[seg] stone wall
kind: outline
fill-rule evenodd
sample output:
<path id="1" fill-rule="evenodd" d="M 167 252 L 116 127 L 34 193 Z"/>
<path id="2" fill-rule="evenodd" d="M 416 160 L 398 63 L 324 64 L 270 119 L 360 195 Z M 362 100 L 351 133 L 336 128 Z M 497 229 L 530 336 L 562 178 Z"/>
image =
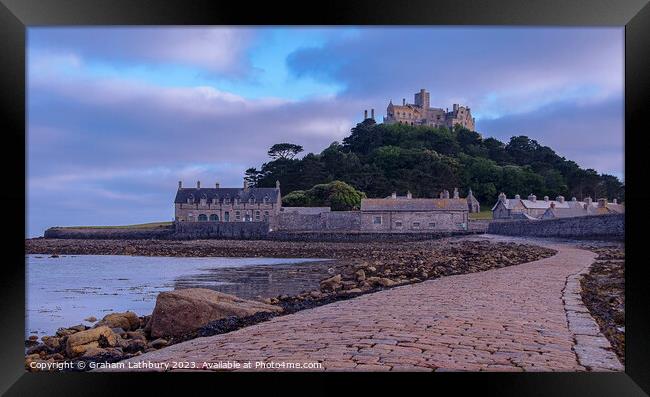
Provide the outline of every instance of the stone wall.
<path id="1" fill-rule="evenodd" d="M 625 218 L 624 214 L 609 214 L 607 215 L 587 216 L 541 220 L 523 220 L 495 222 L 491 222 L 488 227 L 488 233 L 493 234 L 521 236 L 548 237 L 586 239 L 624 240 Z"/>
<path id="2" fill-rule="evenodd" d="M 361 224 L 360 211 L 335 211 L 331 212 L 323 212 L 319 214 L 286 213 L 280 212 L 277 219 L 277 230 L 288 231 L 341 231 L 360 230 Z"/>
<path id="3" fill-rule="evenodd" d="M 407 232 L 403 233 L 385 232 L 365 232 L 323 231 L 285 231 L 279 230 L 270 232 L 267 238 L 271 240 L 288 241 L 308 241 L 331 242 L 383 242 L 418 241 L 436 239 L 449 236 L 470 234 L 470 232 L 434 232 L 430 233 L 422 232 Z"/>
<path id="4" fill-rule="evenodd" d="M 176 231 L 171 238 L 175 239 L 265 239 L 269 231 L 269 222 L 175 222 Z"/>
<path id="5" fill-rule="evenodd" d="M 67 239 L 167 239 L 171 238 L 174 232 L 173 226 L 165 227 L 139 228 L 130 228 L 126 227 L 120 228 L 59 228 L 55 227 L 47 229 L 44 234 L 44 238 Z"/>

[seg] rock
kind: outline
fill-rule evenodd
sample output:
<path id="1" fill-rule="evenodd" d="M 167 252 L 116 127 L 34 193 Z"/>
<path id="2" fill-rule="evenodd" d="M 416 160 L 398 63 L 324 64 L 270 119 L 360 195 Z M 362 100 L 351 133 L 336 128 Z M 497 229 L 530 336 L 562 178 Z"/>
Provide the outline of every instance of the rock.
<path id="1" fill-rule="evenodd" d="M 360 269 L 355 272 L 356 280 L 359 281 L 363 281 L 366 279 L 366 275 L 364 270 L 362 269 Z"/>
<path id="2" fill-rule="evenodd" d="M 43 336 L 41 339 L 44 344 L 48 347 L 55 350 L 59 349 L 61 346 L 61 338 L 53 336 Z"/>
<path id="3" fill-rule="evenodd" d="M 361 293 L 362 291 L 361 289 L 357 288 L 352 288 L 354 289 L 347 290 L 347 292 L 352 294 L 353 293 Z"/>
<path id="4" fill-rule="evenodd" d="M 69 336 L 66 342 L 66 353 L 71 357 L 75 357 L 84 354 L 89 348 L 106 347 L 113 347 L 117 345 L 118 341 L 118 336 L 113 333 L 109 327 L 105 326 L 100 326 L 84 331 L 78 332 Z"/>
<path id="5" fill-rule="evenodd" d="M 139 339 L 147 341 L 146 340 L 146 336 L 145 336 L 143 331 L 137 330 L 139 331 L 130 331 L 126 332 L 126 337 L 129 339 Z"/>
<path id="6" fill-rule="evenodd" d="M 322 297 L 324 295 L 319 291 L 311 291 L 309 294 L 312 298 L 317 299 Z"/>
<path id="7" fill-rule="evenodd" d="M 250 316 L 259 312 L 281 312 L 283 308 L 254 301 L 242 299 L 235 296 L 201 288 L 190 288 L 159 293 L 150 321 L 145 328 L 145 332 L 150 332 L 152 338 L 175 336 L 180 336 L 196 330 L 212 321 L 232 316 L 241 317 Z"/>
<path id="8" fill-rule="evenodd" d="M 386 287 L 392 286 L 396 283 L 392 280 L 387 278 L 377 277 L 370 277 L 366 280 L 372 285 L 380 285 Z"/>
<path id="9" fill-rule="evenodd" d="M 86 326 L 80 324 L 67 328 L 70 330 L 74 330 L 78 332 L 80 331 L 84 331 L 86 330 Z"/>
<path id="10" fill-rule="evenodd" d="M 93 323 L 97 321 L 97 318 L 93 316 L 91 316 L 87 318 L 83 321 L 85 321 Z"/>
<path id="11" fill-rule="evenodd" d="M 37 344 L 37 345 L 30 347 L 26 352 L 27 355 L 38 354 L 50 354 L 54 352 L 53 349 L 50 348 L 44 344 Z"/>
<path id="12" fill-rule="evenodd" d="M 366 269 L 370 272 L 373 273 L 371 272 L 376 272 L 376 267 L 372 266 L 368 266 Z"/>
<path id="13" fill-rule="evenodd" d="M 321 281 L 320 286 L 321 290 L 335 290 L 341 287 L 341 284 L 342 278 L 341 274 L 337 274 L 337 275 Z"/>
<path id="14" fill-rule="evenodd" d="M 127 341 L 127 345 L 123 348 L 124 351 L 128 353 L 134 353 L 143 351 L 147 348 L 147 344 L 145 340 L 143 339 L 133 339 Z"/>
<path id="15" fill-rule="evenodd" d="M 159 349 L 168 345 L 168 341 L 167 340 L 162 338 L 159 338 L 149 343 L 148 346 L 155 349 Z"/>
<path id="16" fill-rule="evenodd" d="M 345 290 L 349 290 L 355 288 L 356 288 L 357 284 L 355 281 L 342 281 L 341 284 L 343 289 Z"/>
<path id="17" fill-rule="evenodd" d="M 36 341 L 38 340 L 38 336 L 36 335 L 30 335 L 28 338 L 29 341 Z"/>
<path id="18" fill-rule="evenodd" d="M 56 332 L 56 336 L 63 337 L 71 335 L 78 332 L 78 330 L 65 328 L 59 328 Z"/>
<path id="19" fill-rule="evenodd" d="M 120 336 L 121 337 L 126 337 L 126 332 L 123 328 L 119 327 L 114 327 L 116 328 L 111 328 L 111 332 L 112 330 L 115 334 Z"/>
<path id="20" fill-rule="evenodd" d="M 91 359 L 94 361 L 103 361 L 112 362 L 117 361 L 123 358 L 124 354 L 120 349 L 114 348 L 107 348 L 91 347 L 85 351 L 81 357 L 85 359 Z"/>
<path id="21" fill-rule="evenodd" d="M 105 325 L 111 328 L 121 328 L 126 331 L 138 329 L 141 325 L 140 318 L 133 312 L 128 311 L 123 313 L 112 313 L 106 316 L 99 322 L 94 326 L 100 326 Z"/>

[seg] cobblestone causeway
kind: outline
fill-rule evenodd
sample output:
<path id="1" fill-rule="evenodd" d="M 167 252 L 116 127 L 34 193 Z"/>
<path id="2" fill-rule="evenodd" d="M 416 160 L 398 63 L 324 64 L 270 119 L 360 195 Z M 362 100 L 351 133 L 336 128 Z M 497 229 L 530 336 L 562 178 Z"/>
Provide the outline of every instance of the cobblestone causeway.
<path id="1" fill-rule="evenodd" d="M 233 362 L 252 362 L 255 371 L 255 362 L 322 362 L 322 368 L 301 370 L 354 371 L 547 371 L 624 370 L 614 353 L 608 350 L 609 342 L 601 334 L 579 297 L 577 277 L 593 263 L 596 254 L 565 244 L 543 243 L 559 252 L 555 256 L 534 262 L 477 273 L 445 277 L 374 293 L 277 318 L 230 333 L 192 340 L 129 359 L 125 363 L 146 360 L 154 363 L 171 362 L 190 362 L 200 368 L 206 363 Z"/>

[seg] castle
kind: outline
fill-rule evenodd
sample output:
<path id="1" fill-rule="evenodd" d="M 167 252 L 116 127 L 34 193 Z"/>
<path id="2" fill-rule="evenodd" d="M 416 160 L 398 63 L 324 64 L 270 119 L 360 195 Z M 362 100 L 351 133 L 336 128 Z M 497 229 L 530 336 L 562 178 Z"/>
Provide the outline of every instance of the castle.
<path id="1" fill-rule="evenodd" d="M 457 104 L 453 104 L 452 110 L 439 108 L 430 108 L 430 93 L 422 88 L 419 92 L 414 94 L 414 104 L 407 104 L 405 97 L 402 101 L 402 105 L 394 105 L 391 100 L 387 108 L 387 115 L 384 119 L 384 124 L 395 124 L 418 125 L 437 127 L 444 126 L 451 129 L 457 124 L 473 131 L 475 130 L 475 120 L 471 115 L 470 108 Z M 371 116 L 374 120 L 374 109 Z"/>

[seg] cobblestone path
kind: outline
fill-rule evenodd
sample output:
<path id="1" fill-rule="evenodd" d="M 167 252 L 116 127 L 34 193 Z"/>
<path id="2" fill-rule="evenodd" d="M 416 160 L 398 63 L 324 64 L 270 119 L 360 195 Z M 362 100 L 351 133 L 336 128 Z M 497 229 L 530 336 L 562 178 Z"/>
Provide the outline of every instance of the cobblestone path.
<path id="1" fill-rule="evenodd" d="M 619 370 L 623 368 L 580 300 L 578 277 L 594 260 L 596 254 L 565 244 L 543 244 L 559 251 L 554 257 L 523 264 L 477 273 L 445 277 L 416 284 L 398 287 L 277 318 L 227 334 L 196 339 L 126 360 L 132 363 L 144 360 L 154 363 L 189 362 L 200 369 L 206 363 L 251 362 L 255 371 L 255 362 L 291 363 L 322 362 L 320 370 L 385 371 L 552 371 Z"/>

